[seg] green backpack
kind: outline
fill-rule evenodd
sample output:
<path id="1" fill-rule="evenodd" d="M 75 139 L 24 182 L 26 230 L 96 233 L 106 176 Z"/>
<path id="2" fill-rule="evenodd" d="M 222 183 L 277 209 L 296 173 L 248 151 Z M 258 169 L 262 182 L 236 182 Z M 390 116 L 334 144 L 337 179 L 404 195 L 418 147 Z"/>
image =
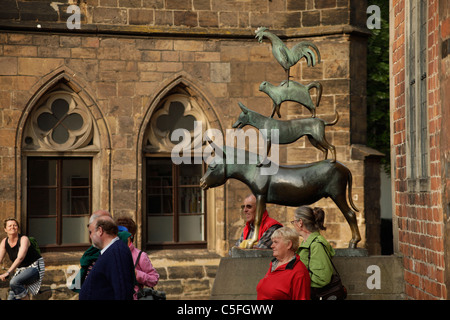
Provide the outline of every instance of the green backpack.
<path id="1" fill-rule="evenodd" d="M 36 239 L 33 237 L 30 236 L 28 237 L 31 245 L 39 254 L 40 256 L 41 254 L 41 252 L 38 244 Z"/>

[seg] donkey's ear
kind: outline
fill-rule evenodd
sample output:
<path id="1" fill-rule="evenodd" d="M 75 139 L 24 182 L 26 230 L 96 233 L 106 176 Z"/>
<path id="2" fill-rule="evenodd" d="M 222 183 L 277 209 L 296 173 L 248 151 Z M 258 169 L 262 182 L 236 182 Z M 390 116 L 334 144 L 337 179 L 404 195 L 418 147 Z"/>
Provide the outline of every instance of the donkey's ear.
<path id="1" fill-rule="evenodd" d="M 245 114 L 249 113 L 248 112 L 248 108 L 244 106 L 241 102 L 238 102 L 239 106 L 244 113 Z"/>

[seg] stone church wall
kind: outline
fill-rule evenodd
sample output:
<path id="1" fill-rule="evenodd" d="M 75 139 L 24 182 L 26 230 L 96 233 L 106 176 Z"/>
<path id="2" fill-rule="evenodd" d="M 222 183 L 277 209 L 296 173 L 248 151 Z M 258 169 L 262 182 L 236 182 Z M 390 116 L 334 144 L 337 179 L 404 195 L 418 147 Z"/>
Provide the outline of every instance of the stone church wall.
<path id="1" fill-rule="evenodd" d="M 317 0 L 257 0 L 157 0 L 127 1 L 90 0 L 79 3 L 82 29 L 68 29 L 66 22 L 70 16 L 66 11 L 69 4 L 50 6 L 44 1 L 6 1 L 0 19 L 0 172 L 0 219 L 12 216 L 25 220 L 22 141 L 24 124 L 32 109 L 34 101 L 56 82 L 67 84 L 85 101 L 96 122 L 101 148 L 93 177 L 100 182 L 92 203 L 94 209 L 109 209 L 115 217 L 126 215 L 138 222 L 138 246 L 143 248 L 142 141 L 152 104 L 169 89 L 182 88 L 197 99 L 211 127 L 224 131 L 232 126 L 240 112 L 238 101 L 266 116 L 271 114 L 272 101 L 258 89 L 262 80 L 277 84 L 285 79 L 285 73 L 273 57 L 269 41 L 258 43 L 254 36 L 256 27 L 267 26 L 290 46 L 301 40 L 313 41 L 319 48 L 322 59 L 321 63 L 311 68 L 303 61 L 290 69 L 293 79 L 305 84 L 312 81 L 320 81 L 324 88 L 317 116 L 327 121 L 334 120 L 336 110 L 340 116 L 339 122 L 325 131 L 328 141 L 336 147 L 338 160 L 348 166 L 353 175 L 353 199 L 359 210 L 358 221 L 363 240 L 358 245 L 379 254 L 379 213 L 376 208 L 377 192 L 365 186 L 377 184 L 378 153 L 365 147 L 365 60 L 366 54 L 365 1 Z M 239 236 L 244 222 L 239 209 L 244 197 L 250 191 L 240 181 L 230 181 L 224 186 L 208 191 L 209 210 L 207 220 L 207 252 L 224 256 Z M 317 204 L 326 208 L 326 236 L 335 247 L 346 247 L 351 237 L 350 229 L 343 216 L 331 200 L 322 200 Z M 288 146 L 280 146 L 280 163 L 298 164 L 322 160 L 323 154 L 303 138 Z M 282 109 L 283 120 L 310 116 L 310 111 L 288 102 Z M 294 209 L 268 205 L 270 215 L 288 226 Z M 209 262 L 194 262 L 205 276 L 197 280 L 211 282 L 208 275 L 217 258 L 208 256 Z M 174 260 L 157 259 L 162 265 L 154 265 L 170 275 L 176 269 L 169 269 Z"/>

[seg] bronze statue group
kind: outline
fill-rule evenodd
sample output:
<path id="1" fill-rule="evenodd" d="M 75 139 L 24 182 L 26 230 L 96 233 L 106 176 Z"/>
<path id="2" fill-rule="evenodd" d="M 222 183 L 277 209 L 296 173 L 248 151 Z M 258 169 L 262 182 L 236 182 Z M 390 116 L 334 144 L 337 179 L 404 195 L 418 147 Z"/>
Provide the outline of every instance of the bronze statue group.
<path id="1" fill-rule="evenodd" d="M 325 133 L 326 126 L 335 125 L 339 119 L 339 115 L 335 110 L 335 120 L 327 122 L 316 117 L 316 109 L 319 105 L 322 92 L 322 85 L 316 81 L 306 85 L 290 80 L 290 68 L 305 57 L 308 67 L 313 67 L 320 62 L 320 53 L 316 45 L 307 41 L 300 42 L 289 49 L 280 38 L 263 27 L 256 29 L 256 37 L 260 43 L 265 36 L 271 41 L 273 55 L 286 72 L 288 78 L 276 86 L 264 80 L 260 86 L 260 91 L 266 93 L 273 103 L 272 113 L 268 118 L 238 102 L 241 112 L 233 127 L 241 129 L 248 125 L 257 128 L 263 135 L 266 141 L 266 158 L 255 164 L 238 162 L 236 158 L 238 153 L 235 149 L 232 155 L 235 159 L 212 160 L 200 182 L 201 188 L 206 189 L 222 185 L 230 178 L 238 179 L 248 186 L 255 198 L 255 216 L 251 236 L 241 236 L 240 247 L 250 249 L 257 245 L 266 228 L 267 214 L 266 203 L 299 207 L 296 212 L 296 218 L 292 223 L 296 230 L 284 227 L 275 230 L 271 236 L 274 259 L 267 273 L 257 286 L 258 299 L 338 299 L 345 298 L 346 292 L 340 281 L 338 273 L 334 271 L 331 258 L 334 254 L 334 250 L 320 233 L 323 228 L 324 213 L 322 209 L 305 207 L 323 198 L 331 198 L 343 214 L 350 226 L 352 233 L 352 238 L 349 243 L 349 248 L 355 248 L 361 239 L 357 223 L 356 213 L 357 209 L 352 200 L 352 174 L 346 166 L 336 160 L 336 148 L 326 140 Z M 277 130 L 277 144 L 291 144 L 306 135 L 312 145 L 323 152 L 324 160 L 318 162 L 294 165 L 279 165 L 276 173 L 272 175 L 261 174 L 264 167 L 270 162 L 267 158 L 271 147 L 273 130 Z M 303 119 L 277 120 L 273 118 L 276 113 L 281 118 L 281 104 L 286 101 L 296 102 L 311 111 L 312 117 Z M 227 157 L 226 152 L 213 142 L 209 141 L 215 150 L 220 150 L 223 157 Z M 314 104 L 310 94 L 311 87 L 316 89 L 316 103 Z M 318 270 L 326 268 L 326 276 L 321 275 Z M 329 150 L 332 154 L 332 159 L 327 159 Z M 299 235 L 304 239 L 299 245 Z M 245 158 L 250 159 L 248 151 Z"/>

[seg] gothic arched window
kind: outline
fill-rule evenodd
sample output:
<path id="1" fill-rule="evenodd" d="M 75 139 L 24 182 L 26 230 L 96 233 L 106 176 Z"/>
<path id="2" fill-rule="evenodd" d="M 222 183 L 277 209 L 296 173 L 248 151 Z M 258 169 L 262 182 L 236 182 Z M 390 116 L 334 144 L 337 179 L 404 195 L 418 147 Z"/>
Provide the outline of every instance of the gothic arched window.
<path id="1" fill-rule="evenodd" d="M 43 96 L 32 109 L 25 124 L 22 145 L 23 162 L 26 173 L 26 190 L 25 197 L 27 234 L 35 237 L 44 250 L 60 247 L 89 246 L 89 235 L 86 227 L 92 207 L 92 169 L 93 157 L 99 150 L 94 141 L 95 132 L 92 117 L 83 101 L 67 86 L 59 84 Z"/>
<path id="2" fill-rule="evenodd" d="M 194 247 L 206 247 L 206 202 L 205 192 L 199 187 L 199 181 L 204 171 L 201 152 L 201 143 L 199 149 L 194 150 L 194 133 L 195 125 L 204 127 L 200 129 L 206 130 L 207 123 L 201 110 L 194 100 L 186 94 L 173 94 L 164 99 L 152 115 L 144 140 L 145 170 L 145 183 L 146 237 L 148 246 L 152 248 L 161 248 L 185 246 Z M 171 156 L 171 151 L 180 141 L 171 141 L 172 133 L 177 129 L 187 130 L 192 138 L 188 143 L 192 143 L 189 149 L 190 155 L 181 163 L 176 163 Z"/>

